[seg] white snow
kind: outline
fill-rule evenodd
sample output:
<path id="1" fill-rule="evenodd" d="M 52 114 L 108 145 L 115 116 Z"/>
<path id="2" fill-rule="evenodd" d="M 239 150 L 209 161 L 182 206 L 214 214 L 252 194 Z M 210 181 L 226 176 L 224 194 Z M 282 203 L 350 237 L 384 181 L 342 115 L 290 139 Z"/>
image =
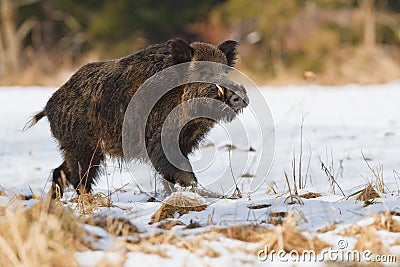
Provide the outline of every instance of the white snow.
<path id="1" fill-rule="evenodd" d="M 284 212 L 293 211 L 301 215 L 302 221 L 297 228 L 303 231 L 313 233 L 329 224 L 339 224 L 337 229 L 317 236 L 335 247 L 339 239 L 346 239 L 352 248 L 357 239 L 340 236 L 339 229 L 351 224 L 368 225 L 379 211 L 399 211 L 399 179 L 392 170 L 400 171 L 400 81 L 387 84 L 363 86 L 351 85 L 336 87 L 310 85 L 261 88 L 261 92 L 269 106 L 275 125 L 275 151 L 271 142 L 263 149 L 275 154 L 273 164 L 266 178 L 257 174 L 267 173 L 271 163 L 258 157 L 263 142 L 256 133 L 258 125 L 252 119 L 253 114 L 249 110 L 244 112 L 236 123 L 246 124 L 247 137 L 234 128 L 227 129 L 231 136 L 226 136 L 222 128 L 214 129 L 203 144 L 213 142 L 213 146 L 205 146 L 191 156 L 199 181 L 206 185 L 214 183 L 210 188 L 218 188 L 219 193 L 229 193 L 233 183 L 230 167 L 244 194 L 242 199 L 222 199 L 211 202 L 206 210 L 182 215 L 178 219 L 186 225 L 194 221 L 206 226 L 211 221 L 215 227 L 243 224 L 267 222 L 269 212 Z M 27 131 L 21 131 L 32 115 L 41 110 L 56 88 L 24 87 L 0 87 L 0 186 L 11 192 L 33 192 L 41 196 L 48 191 L 52 169 L 58 166 L 63 161 L 56 142 L 51 136 L 48 121 L 44 119 Z M 258 260 L 257 256 L 242 252 L 240 248 L 251 244 L 226 238 L 208 242 L 221 256 L 214 258 L 201 256 L 171 245 L 163 245 L 153 249 L 163 250 L 169 258 L 149 253 L 131 252 L 126 255 L 125 265 L 168 266 L 202 266 L 206 265 L 215 266 L 269 265 Z M 113 208 L 103 208 L 98 212 L 111 212 L 122 214 L 138 225 L 142 232 L 154 233 L 155 227 L 147 224 L 156 210 L 160 207 L 160 203 L 147 202 L 148 197 L 139 192 L 130 171 L 124 165 L 122 172 L 114 161 L 108 160 L 106 170 L 94 191 L 108 193 L 123 188 L 112 194 Z M 374 169 L 383 164 L 383 174 L 386 192 L 371 205 L 364 207 L 364 202 L 356 201 L 355 197 L 345 198 L 336 185 L 333 193 L 326 175 L 321 169 L 319 157 L 329 169 L 333 163 L 333 175 L 346 196 L 364 188 L 367 183 L 376 181 L 363 157 L 362 152 L 368 160 L 368 164 Z M 107 251 L 113 246 L 109 234 L 94 226 L 84 226 L 99 238 L 98 251 L 76 252 L 76 257 L 81 266 L 94 266 L 101 261 L 119 260 L 122 254 Z M 302 175 L 307 175 L 305 188 L 298 192 L 317 192 L 323 195 L 316 199 L 303 199 L 303 204 L 287 205 L 288 190 L 284 173 L 286 171 L 293 191 L 292 162 L 295 157 L 297 176 L 300 153 L 301 127 L 303 118 Z M 399 246 L 389 247 L 400 235 L 384 231 L 378 231 L 383 243 L 393 253 L 400 254 Z M 134 174 L 139 182 L 151 181 L 153 171 L 145 166 L 138 166 Z M 175 231 L 190 238 L 191 234 L 211 228 L 207 227 L 188 230 L 176 226 Z M 251 179 L 262 183 L 256 192 L 247 193 Z M 229 151 L 223 147 L 231 140 L 236 147 L 232 152 L 231 164 Z M 248 209 L 249 204 L 270 204 L 265 209 Z M 249 89 L 250 100 L 261 97 L 255 89 Z M 277 193 L 264 193 L 272 182 Z M 256 178 L 239 178 L 245 172 L 255 174 Z M 9 199 L 0 195 L 0 206 L 6 205 Z M 273 140 L 273 135 L 266 135 L 264 144 Z M 268 116 L 268 108 L 265 114 L 255 114 L 256 117 Z M 248 152 L 250 146 L 255 148 L 255 152 Z M 228 172 L 228 179 L 220 173 Z M 212 159 L 207 169 L 203 166 Z M 272 133 L 268 127 L 263 133 Z"/>

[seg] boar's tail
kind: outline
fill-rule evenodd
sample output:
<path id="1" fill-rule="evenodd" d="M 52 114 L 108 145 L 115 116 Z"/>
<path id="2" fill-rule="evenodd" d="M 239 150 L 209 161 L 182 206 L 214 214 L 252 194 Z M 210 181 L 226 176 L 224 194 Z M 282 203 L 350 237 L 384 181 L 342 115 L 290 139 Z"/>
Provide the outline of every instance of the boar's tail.
<path id="1" fill-rule="evenodd" d="M 44 110 L 42 111 L 41 111 L 32 117 L 26 124 L 23 129 L 23 131 L 25 131 L 32 127 L 33 126 L 41 119 L 46 116 L 46 114 Z"/>

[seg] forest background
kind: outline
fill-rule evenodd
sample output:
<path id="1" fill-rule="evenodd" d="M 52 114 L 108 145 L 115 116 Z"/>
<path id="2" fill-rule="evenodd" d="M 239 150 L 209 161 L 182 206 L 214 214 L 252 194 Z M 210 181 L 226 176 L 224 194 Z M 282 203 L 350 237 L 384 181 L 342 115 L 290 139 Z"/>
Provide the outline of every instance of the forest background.
<path id="1" fill-rule="evenodd" d="M 194 1 L 172 0 L 40 0 L 0 0 L 0 85 L 39 85 L 60 86 L 80 66 L 89 62 L 120 57 L 130 54 L 153 43 L 163 42 L 171 38 L 179 37 L 189 41 L 202 41 L 216 44 L 227 39 L 233 39 L 240 42 L 238 63 L 237 68 L 247 74 L 259 84 L 296 84 L 308 82 L 333 85 L 349 83 L 381 83 L 400 79 L 400 1 L 396 0 L 201 0 Z"/>

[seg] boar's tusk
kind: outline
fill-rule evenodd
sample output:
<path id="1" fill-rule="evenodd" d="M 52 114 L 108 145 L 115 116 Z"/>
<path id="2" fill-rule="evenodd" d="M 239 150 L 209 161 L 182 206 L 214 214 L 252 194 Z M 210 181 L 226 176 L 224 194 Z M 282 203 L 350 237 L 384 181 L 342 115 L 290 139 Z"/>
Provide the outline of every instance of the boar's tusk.
<path id="1" fill-rule="evenodd" d="M 218 90 L 223 97 L 224 93 L 224 92 L 221 86 L 217 84 L 215 84 L 218 89 Z"/>

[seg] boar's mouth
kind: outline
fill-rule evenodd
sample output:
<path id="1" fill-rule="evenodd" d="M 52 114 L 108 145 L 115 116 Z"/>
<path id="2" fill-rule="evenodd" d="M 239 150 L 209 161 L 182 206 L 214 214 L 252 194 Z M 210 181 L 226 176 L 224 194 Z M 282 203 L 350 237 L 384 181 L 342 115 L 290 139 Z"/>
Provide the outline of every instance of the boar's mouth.
<path id="1" fill-rule="evenodd" d="M 239 88 L 236 88 L 228 89 L 225 87 L 220 86 L 219 84 L 215 84 L 215 85 L 218 89 L 219 94 L 221 94 L 223 98 L 224 106 L 223 110 L 227 109 L 231 109 L 232 110 L 237 114 L 242 113 L 243 109 L 247 107 L 249 103 L 249 99 L 243 86 L 239 86 Z M 236 87 L 238 86 L 234 86 L 232 87 Z M 230 91 L 229 93 L 228 95 L 228 91 Z"/>
<path id="2" fill-rule="evenodd" d="M 249 105 L 249 100 L 245 88 L 241 85 L 230 82 L 223 82 L 221 83 L 191 83 L 185 86 L 189 86 L 185 98 L 189 100 L 199 97 L 202 102 L 187 102 L 188 111 L 193 112 L 196 114 L 207 114 L 211 111 L 210 116 L 215 118 L 218 122 L 219 120 L 223 121 L 230 122 L 238 115 L 244 111 L 242 110 Z M 199 87 L 201 88 L 199 96 L 196 94 Z M 207 98 L 218 100 L 219 101 L 208 101 Z M 207 96 L 203 95 L 206 93 L 210 95 Z M 194 88 L 190 87 L 196 85 Z"/>
<path id="3" fill-rule="evenodd" d="M 231 86 L 222 86 L 215 83 L 214 85 L 218 90 L 218 99 L 221 101 L 219 105 L 220 118 L 222 121 L 229 122 L 236 118 L 236 116 L 243 112 L 243 109 L 247 107 L 249 103 L 249 100 L 245 91 L 244 87 L 235 85 Z"/>

